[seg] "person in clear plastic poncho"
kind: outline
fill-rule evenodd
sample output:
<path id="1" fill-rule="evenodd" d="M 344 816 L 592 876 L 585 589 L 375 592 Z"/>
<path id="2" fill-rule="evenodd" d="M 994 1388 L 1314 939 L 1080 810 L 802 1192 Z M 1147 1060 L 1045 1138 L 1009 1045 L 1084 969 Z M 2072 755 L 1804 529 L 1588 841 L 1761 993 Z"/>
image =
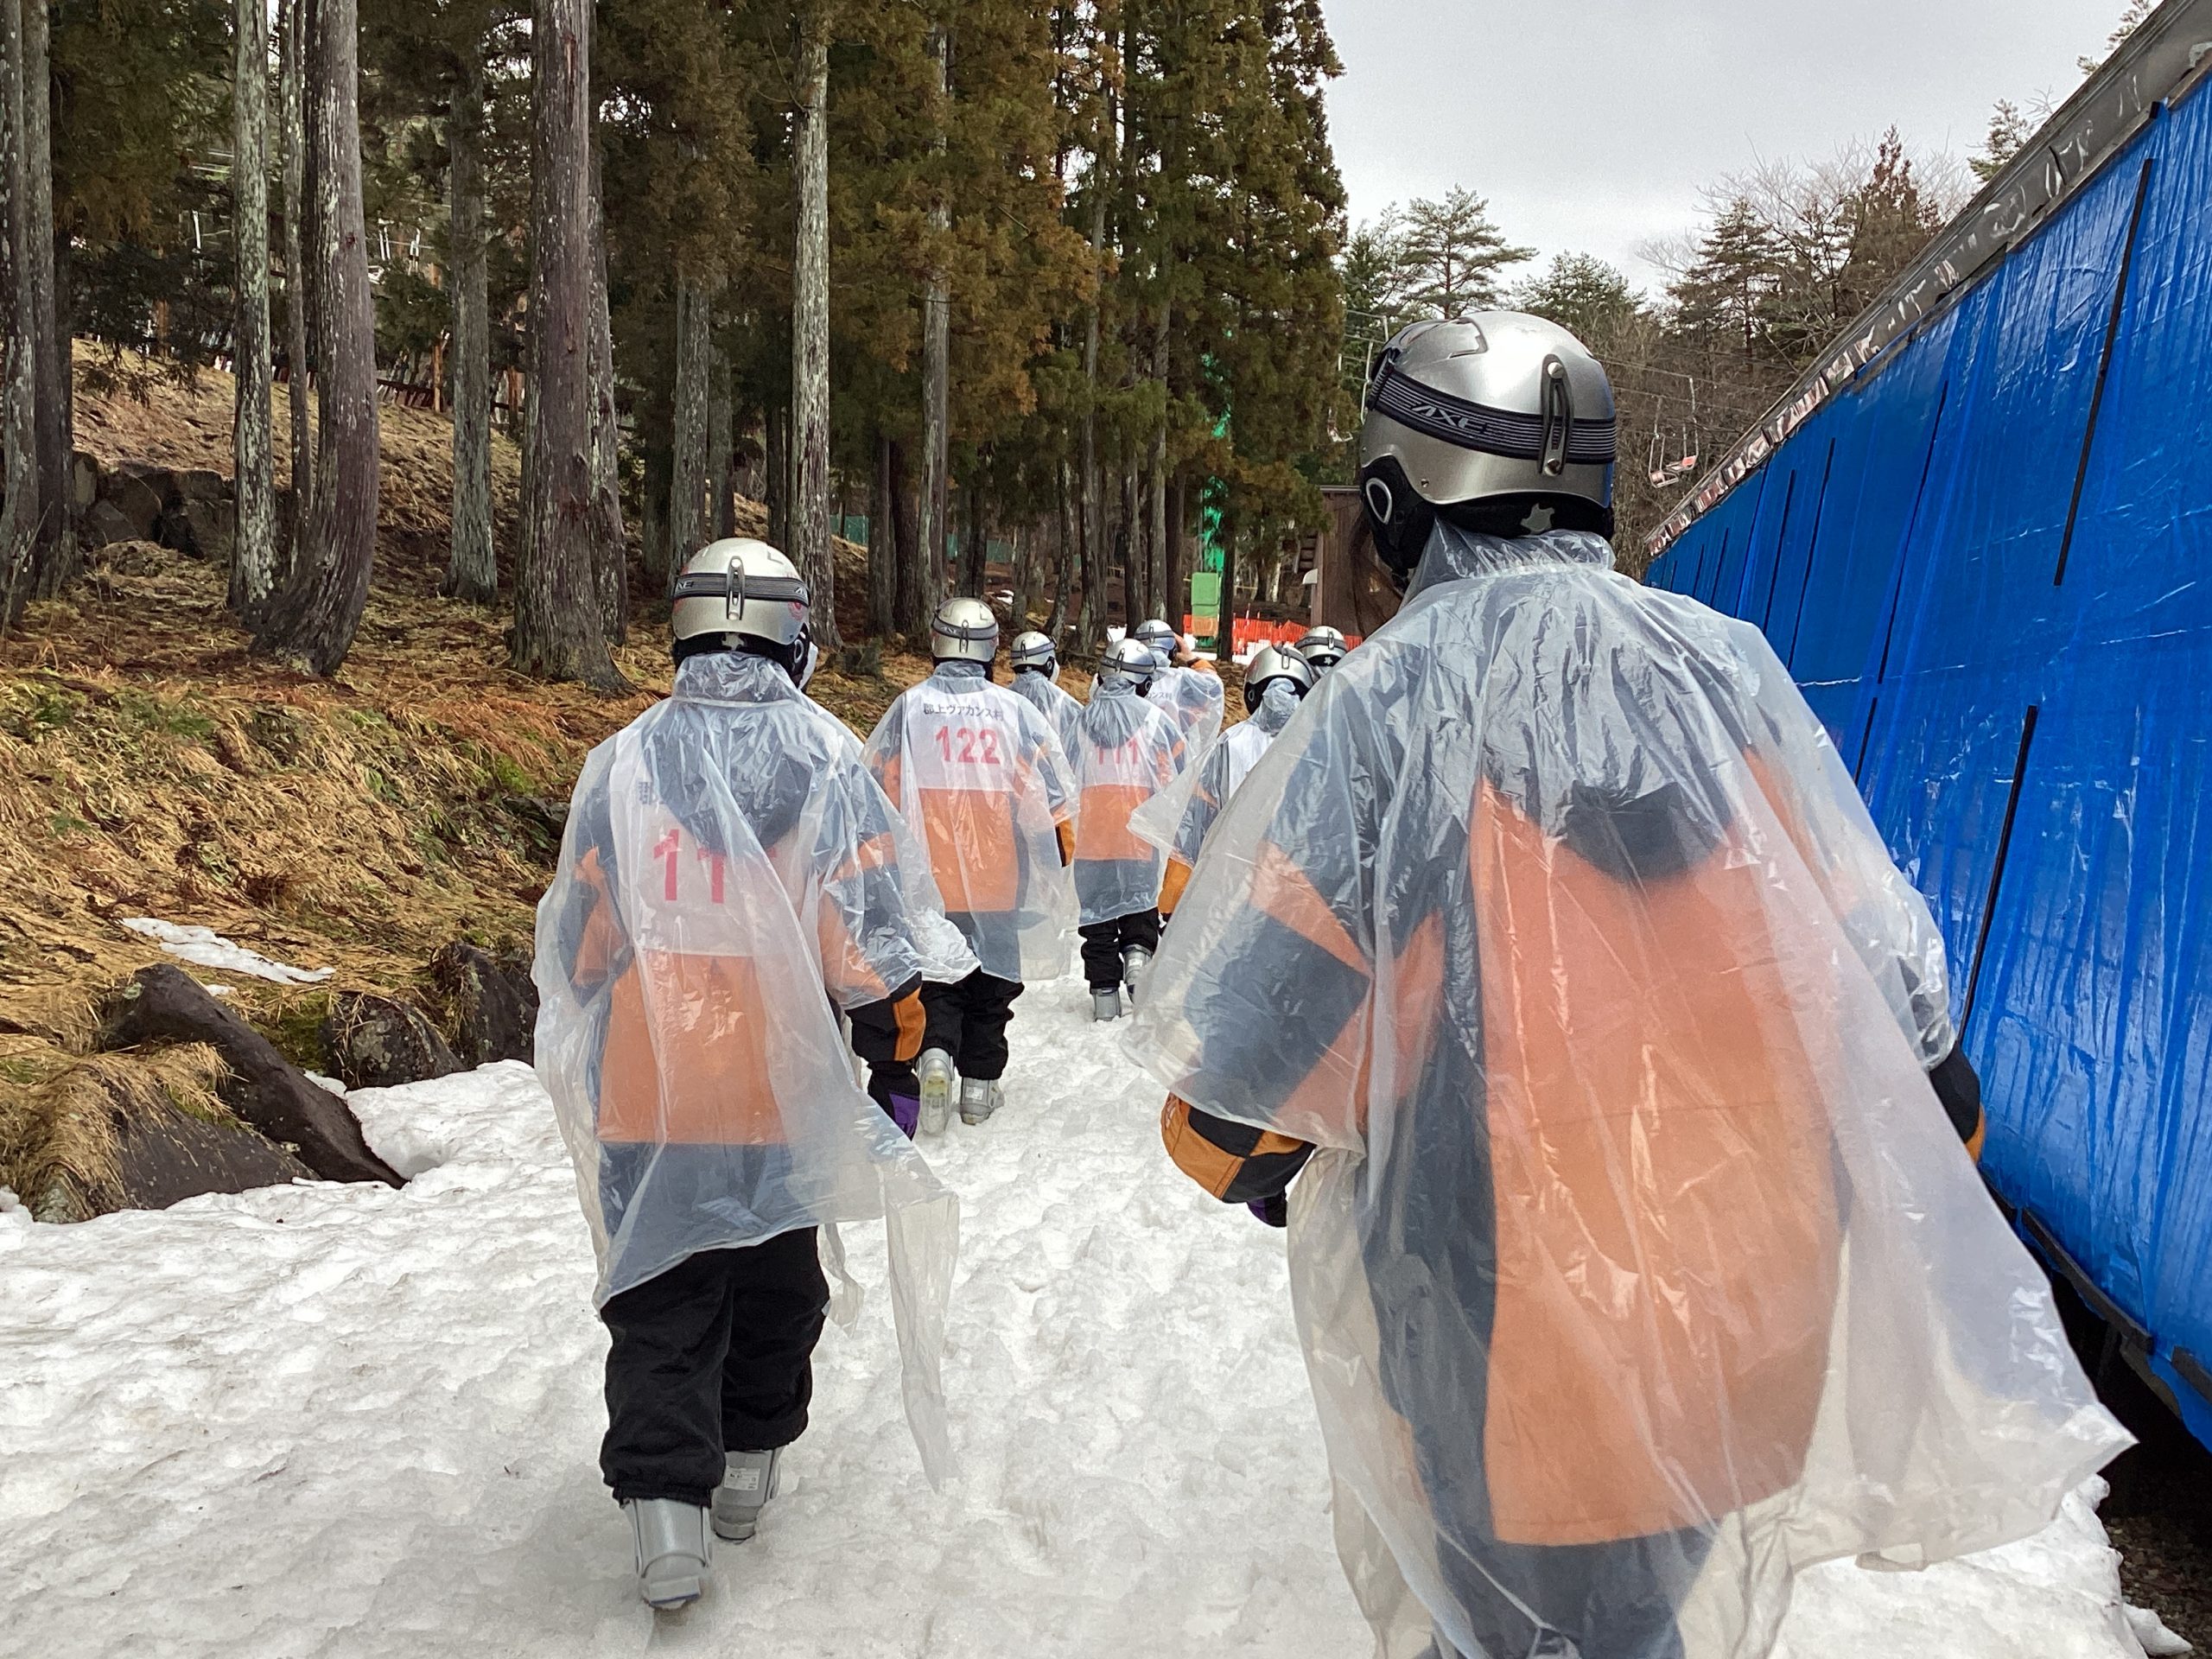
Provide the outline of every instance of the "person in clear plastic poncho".
<path id="1" fill-rule="evenodd" d="M 1161 660 L 1145 693 L 1147 700 L 1173 718 L 1184 743 L 1185 764 L 1199 760 L 1220 734 L 1225 716 L 1226 689 L 1218 673 L 1198 658 L 1192 641 L 1175 633 L 1164 620 L 1154 619 L 1139 625 L 1129 636 L 1155 652 Z"/>
<path id="2" fill-rule="evenodd" d="M 1228 728 L 1197 765 L 1186 766 L 1174 785 L 1132 817 L 1131 829 L 1168 855 L 1160 901 L 1163 930 L 1171 919 L 1205 841 L 1224 807 L 1286 726 L 1315 680 L 1314 671 L 1298 652 L 1269 645 L 1255 652 L 1242 685 L 1248 718 Z"/>
<path id="3" fill-rule="evenodd" d="M 1057 652 L 1051 639 L 1042 632 L 1027 632 L 1015 637 L 1008 654 L 1013 674 L 1008 688 L 1036 708 L 1051 723 L 1066 753 L 1073 751 L 1075 725 L 1084 705 L 1060 685 Z"/>
<path id="4" fill-rule="evenodd" d="M 1027 982 L 1053 979 L 1066 971 L 1075 904 L 1065 868 L 1073 850 L 1073 790 L 1058 734 L 1029 702 L 988 677 L 999 636 L 995 616 L 980 599 L 954 598 L 941 607 L 932 624 L 933 674 L 893 702 L 868 742 L 864 756 L 870 771 L 926 846 L 934 876 L 950 917 L 979 960 L 977 969 L 956 984 L 925 986 L 927 1037 L 918 1068 L 919 1122 L 931 1135 L 944 1128 L 957 1070 L 963 1122 L 981 1124 L 1001 1105 L 1013 1005 Z"/>
<path id="5" fill-rule="evenodd" d="M 1078 905 L 1083 964 L 1097 1020 L 1119 1018 L 1124 985 L 1135 996 L 1138 980 L 1160 938 L 1159 901 L 1163 868 L 1160 852 L 1140 838 L 1130 827 L 1133 816 L 1173 785 L 1185 763 L 1185 745 L 1173 720 L 1147 701 L 1144 693 L 1155 668 L 1152 652 L 1134 638 L 1112 644 L 1102 661 L 1077 732 L 1071 762 L 1079 794 L 1072 873 Z"/>
<path id="6" fill-rule="evenodd" d="M 858 1293 L 842 1271 L 836 1224 L 885 1218 L 909 1421 L 933 1481 L 950 1471 L 938 1360 L 957 1235 L 957 1204 L 856 1081 L 838 1016 L 844 1012 L 861 1053 L 896 1067 L 919 1048 L 921 981 L 973 969 L 852 737 L 796 683 L 809 664 L 804 585 L 782 556 L 756 542 L 724 542 L 698 555 L 678 582 L 675 693 L 591 752 L 575 791 L 557 873 L 539 906 L 534 976 L 541 997 L 534 1057 L 572 1156 L 598 1259 L 597 1303 L 610 1331 L 602 1471 L 632 1522 L 642 1594 L 661 1606 L 696 1598 L 709 1560 L 708 1522 L 725 1539 L 749 1537 L 782 1452 L 806 1427 L 811 1356 L 830 1298 L 817 1243 L 846 1290 L 839 1317 L 850 1320 Z"/>
<path id="7" fill-rule="evenodd" d="M 1128 1046 L 1171 1091 L 1163 1130 L 1176 1162 L 1220 1198 L 1257 1202 L 1287 1189 L 1292 1299 L 1336 1480 L 1338 1548 L 1383 1655 L 1656 1659 L 1764 1654 L 1801 1566 L 1867 1551 L 1917 1562 L 2023 1537 L 2125 1441 L 2073 1360 L 2044 1280 L 1990 1202 L 1965 1148 L 1979 1101 L 1951 1027 L 1944 952 L 1924 903 L 1891 863 L 1843 766 L 1774 653 L 1754 629 L 1614 574 L 1607 542 L 1611 406 L 1600 370 L 1568 334 L 1533 319 L 1491 315 L 1402 334 L 1371 385 L 1362 479 L 1377 551 L 1414 579 L 1406 607 L 1325 679 L 1215 826 L 1150 977 Z"/>

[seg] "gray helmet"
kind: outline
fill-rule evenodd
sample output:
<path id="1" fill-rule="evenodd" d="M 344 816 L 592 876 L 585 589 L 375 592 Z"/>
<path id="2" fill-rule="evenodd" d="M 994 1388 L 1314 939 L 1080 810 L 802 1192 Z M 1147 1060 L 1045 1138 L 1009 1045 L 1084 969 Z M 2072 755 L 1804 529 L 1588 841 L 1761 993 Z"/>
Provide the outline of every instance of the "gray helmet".
<path id="1" fill-rule="evenodd" d="M 1032 631 L 1020 633 L 1012 643 L 1009 652 L 1009 661 L 1016 672 L 1027 670 L 1043 672 L 1050 678 L 1058 678 L 1057 650 L 1049 637 L 1041 632 Z"/>
<path id="2" fill-rule="evenodd" d="M 1411 324 L 1395 336 L 1377 359 L 1367 388 L 1360 445 L 1359 485 L 1377 550 L 1400 579 L 1411 575 L 1439 513 L 1473 531 L 1511 537 L 1555 527 L 1612 533 L 1611 479 L 1616 454 L 1615 405 L 1609 379 L 1595 357 L 1566 328 L 1533 315 L 1499 312 Z"/>
<path id="3" fill-rule="evenodd" d="M 1297 696 L 1302 699 L 1313 686 L 1317 677 L 1315 668 L 1296 651 L 1272 645 L 1262 646 L 1254 655 L 1246 670 L 1243 683 L 1243 696 L 1248 713 L 1256 711 L 1268 685 L 1277 681 L 1288 681 Z"/>
<path id="4" fill-rule="evenodd" d="M 1320 625 L 1311 628 L 1297 643 L 1295 651 L 1318 674 L 1334 667 L 1348 654 L 1349 645 L 1343 632 L 1331 626 Z"/>
<path id="5" fill-rule="evenodd" d="M 1125 638 L 1111 645 L 1101 659 L 1096 677 L 1102 681 L 1131 683 L 1141 696 L 1147 690 L 1157 671 L 1156 655 L 1148 646 L 1134 638 Z"/>
<path id="6" fill-rule="evenodd" d="M 688 560 L 673 587 L 672 628 L 675 640 L 680 643 L 709 635 L 741 636 L 787 650 L 798 645 L 806 634 L 810 604 L 808 588 L 797 569 L 783 553 L 757 538 L 728 538 L 709 544 Z"/>
<path id="7" fill-rule="evenodd" d="M 1170 654 L 1179 646 L 1180 641 L 1175 632 L 1165 620 L 1154 618 L 1142 622 L 1131 630 L 1128 636 L 1159 652 Z"/>
<path id="8" fill-rule="evenodd" d="M 958 660 L 989 664 L 995 656 L 999 632 L 997 618 L 988 605 L 976 598 L 957 597 L 946 600 L 938 609 L 931 625 L 932 658 L 940 663 Z"/>

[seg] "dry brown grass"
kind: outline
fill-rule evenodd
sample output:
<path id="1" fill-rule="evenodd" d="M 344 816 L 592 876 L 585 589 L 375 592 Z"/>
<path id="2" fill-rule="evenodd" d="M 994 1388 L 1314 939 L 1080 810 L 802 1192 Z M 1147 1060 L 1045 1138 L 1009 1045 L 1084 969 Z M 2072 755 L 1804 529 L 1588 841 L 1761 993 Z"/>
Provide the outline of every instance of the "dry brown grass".
<path id="1" fill-rule="evenodd" d="M 214 1094 L 227 1072 L 213 1047 L 188 1044 L 149 1053 L 114 1053 L 54 1059 L 19 1053 L 0 1061 L 0 1186 L 10 1187 L 40 1220 L 71 1219 L 113 1209 L 122 1198 L 118 1159 L 124 1121 L 153 1122 L 177 1110 L 224 1124 L 232 1122 Z"/>

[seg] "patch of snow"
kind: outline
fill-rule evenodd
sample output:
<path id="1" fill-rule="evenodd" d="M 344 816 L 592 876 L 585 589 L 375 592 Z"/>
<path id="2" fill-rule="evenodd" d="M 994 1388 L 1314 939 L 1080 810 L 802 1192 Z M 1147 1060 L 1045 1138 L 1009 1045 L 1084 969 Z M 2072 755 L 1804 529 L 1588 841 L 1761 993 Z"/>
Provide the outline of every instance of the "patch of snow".
<path id="1" fill-rule="evenodd" d="M 341 1079 L 308 1071 L 303 1073 L 309 1080 L 327 1091 L 344 1098 L 348 1093 L 347 1088 Z"/>
<path id="2" fill-rule="evenodd" d="M 305 969 L 278 963 L 237 944 L 204 926 L 179 925 L 152 918 L 123 918 L 120 925 L 160 944 L 168 953 L 196 965 L 254 976 L 282 983 L 310 984 L 327 980 L 335 971 L 332 969 Z"/>
<path id="3" fill-rule="evenodd" d="M 1134 1072 L 1073 980 L 1033 987 L 1018 1007 L 1005 1112 L 924 1147 L 963 1200 L 964 1241 L 944 1368 L 963 1480 L 934 1495 L 906 1435 L 887 1296 L 873 1295 L 855 1332 L 823 1339 L 811 1429 L 786 1459 L 784 1487 L 755 1542 L 719 1550 L 709 1596 L 688 1613 L 656 1618 L 634 1599 L 627 1531 L 597 1473 L 604 1335 L 589 1306 L 594 1268 L 571 1169 L 535 1074 L 518 1063 L 349 1098 L 379 1155 L 419 1173 L 406 1188 L 301 1184 L 61 1226 L 32 1227 L 0 1205 L 0 1618 L 9 1652 L 61 1655 L 588 1656 L 666 1644 L 772 1659 L 1366 1656 L 1373 1646 L 1333 1555 L 1321 1442 L 1289 1313 L 1281 1236 L 1199 1193 L 1160 1150 L 1157 1090 Z M 1833 1562 L 1802 1578 L 1781 1649 L 1792 1659 L 2133 1659 L 2112 1555 L 2085 1490 L 2045 1533 L 2003 1550 L 1908 1574 Z M 880 1230 L 849 1228 L 845 1240 L 855 1275 L 875 1291 L 886 1279 Z"/>
<path id="4" fill-rule="evenodd" d="M 2131 1634 L 2149 1659 L 2168 1659 L 2193 1651 L 2192 1643 L 2168 1628 L 2155 1611 L 2129 1605 L 2122 1609 Z"/>

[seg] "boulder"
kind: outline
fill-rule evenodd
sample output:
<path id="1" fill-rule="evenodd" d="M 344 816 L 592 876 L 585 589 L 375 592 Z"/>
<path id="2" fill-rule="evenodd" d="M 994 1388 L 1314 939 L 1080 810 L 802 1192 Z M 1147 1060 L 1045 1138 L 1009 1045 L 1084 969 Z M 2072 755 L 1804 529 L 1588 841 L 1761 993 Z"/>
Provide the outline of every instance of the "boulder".
<path id="1" fill-rule="evenodd" d="M 538 997 L 527 960 L 518 949 L 504 950 L 495 956 L 461 939 L 441 950 L 428 965 L 432 992 L 455 1054 L 463 1064 L 472 1067 L 503 1059 L 532 1060 Z"/>
<path id="2" fill-rule="evenodd" d="M 99 499 L 101 482 L 100 470 L 95 458 L 85 451 L 73 451 L 71 465 L 71 481 L 73 505 L 80 517 Z"/>
<path id="3" fill-rule="evenodd" d="M 103 1009 L 102 1046 L 108 1049 L 176 1043 L 206 1043 L 217 1051 L 229 1071 L 217 1092 L 230 1111 L 268 1139 L 292 1150 L 314 1174 L 324 1179 L 404 1185 L 402 1178 L 369 1147 L 345 1101 L 312 1081 L 264 1038 L 178 967 L 165 963 L 143 969 Z"/>
<path id="4" fill-rule="evenodd" d="M 235 509 L 228 500 L 188 498 L 164 513 L 160 522 L 158 539 L 163 544 L 194 558 L 210 560 L 226 566 L 232 558 L 235 543 Z"/>
<path id="5" fill-rule="evenodd" d="M 117 1161 L 119 1207 L 160 1209 L 203 1193 L 233 1193 L 315 1177 L 305 1164 L 263 1136 L 243 1128 L 173 1112 L 156 1117 L 127 1117 L 119 1122 Z"/>
<path id="6" fill-rule="evenodd" d="M 172 504 L 180 505 L 195 503 L 207 505 L 231 502 L 235 494 L 231 480 L 219 474 L 207 469 L 190 468 L 177 470 L 171 474 Z"/>
<path id="7" fill-rule="evenodd" d="M 87 548 L 97 548 L 143 539 L 132 520 L 112 500 L 96 500 L 82 512 L 79 521 L 79 537 Z"/>
<path id="8" fill-rule="evenodd" d="M 157 542 L 159 528 L 168 506 L 165 486 L 168 476 L 166 473 L 127 462 L 122 467 L 102 476 L 99 499 L 111 504 L 133 528 L 130 539 Z"/>
<path id="9" fill-rule="evenodd" d="M 321 1028 L 321 1037 L 334 1073 L 351 1089 L 393 1086 L 452 1074 L 463 1067 L 427 1014 L 407 1002 L 367 993 L 340 992 L 332 997 L 331 1012 Z"/>

